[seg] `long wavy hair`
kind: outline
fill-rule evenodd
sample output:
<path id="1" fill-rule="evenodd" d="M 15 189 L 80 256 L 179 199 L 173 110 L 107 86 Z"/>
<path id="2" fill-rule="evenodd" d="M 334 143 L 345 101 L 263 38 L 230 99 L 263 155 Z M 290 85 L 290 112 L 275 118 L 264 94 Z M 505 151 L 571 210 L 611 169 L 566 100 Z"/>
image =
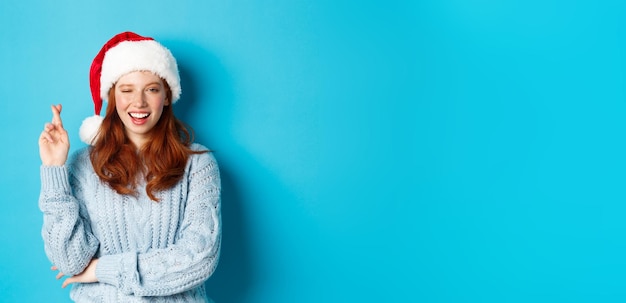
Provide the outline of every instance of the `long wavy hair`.
<path id="1" fill-rule="evenodd" d="M 99 130 L 96 141 L 90 152 L 90 159 L 96 173 L 102 181 L 106 183 L 118 193 L 124 195 L 138 195 L 138 179 L 144 177 L 146 184 L 146 192 L 150 199 L 157 202 L 159 201 L 155 193 L 172 187 L 183 177 L 187 161 L 190 155 L 207 152 L 208 151 L 195 151 L 190 148 L 193 138 L 192 130 L 175 117 L 171 104 L 164 106 L 161 117 L 149 134 L 151 138 L 142 147 L 138 148 L 130 141 L 126 135 L 123 123 L 117 113 L 115 103 L 115 84 L 109 91 L 108 103 L 105 116 Z M 166 81 L 162 79 L 168 100 L 172 100 L 171 90 Z"/>

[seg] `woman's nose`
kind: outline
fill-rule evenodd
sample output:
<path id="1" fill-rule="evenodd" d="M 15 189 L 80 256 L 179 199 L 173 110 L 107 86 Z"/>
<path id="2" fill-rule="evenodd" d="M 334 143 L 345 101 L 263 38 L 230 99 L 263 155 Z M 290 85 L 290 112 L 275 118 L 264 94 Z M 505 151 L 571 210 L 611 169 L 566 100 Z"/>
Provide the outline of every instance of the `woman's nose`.
<path id="1" fill-rule="evenodd" d="M 139 107 L 142 107 L 146 105 L 147 104 L 146 99 L 146 97 L 144 93 L 138 93 L 135 97 L 134 104 Z"/>

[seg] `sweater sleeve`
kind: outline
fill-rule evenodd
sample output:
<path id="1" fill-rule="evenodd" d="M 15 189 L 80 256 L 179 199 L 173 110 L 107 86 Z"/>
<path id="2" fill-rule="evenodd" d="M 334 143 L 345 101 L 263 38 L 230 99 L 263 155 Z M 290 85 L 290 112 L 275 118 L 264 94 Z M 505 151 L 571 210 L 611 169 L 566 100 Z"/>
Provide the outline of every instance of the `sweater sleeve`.
<path id="1" fill-rule="evenodd" d="M 41 166 L 40 170 L 41 178 L 41 188 L 39 200 L 39 206 L 43 214 L 43 221 L 42 234 L 46 254 L 51 262 L 58 267 L 60 271 L 69 276 L 81 273 L 86 267 L 96 253 L 99 244 L 97 239 L 91 232 L 88 216 L 86 211 L 72 193 L 72 188 L 70 184 L 70 175 L 67 166 Z"/>
<path id="2" fill-rule="evenodd" d="M 179 240 L 175 244 L 163 249 L 156 249 L 143 253 L 132 252 L 102 256 L 97 263 L 96 274 L 99 282 L 113 285 L 120 291 L 128 295 L 143 296 L 165 296 L 183 292 L 202 284 L 215 270 L 219 257 L 221 234 L 221 212 L 220 193 L 221 187 L 218 166 L 212 154 L 202 154 L 197 156 L 197 161 L 192 162 L 192 167 L 188 179 L 188 192 L 183 221 L 181 227 Z"/>

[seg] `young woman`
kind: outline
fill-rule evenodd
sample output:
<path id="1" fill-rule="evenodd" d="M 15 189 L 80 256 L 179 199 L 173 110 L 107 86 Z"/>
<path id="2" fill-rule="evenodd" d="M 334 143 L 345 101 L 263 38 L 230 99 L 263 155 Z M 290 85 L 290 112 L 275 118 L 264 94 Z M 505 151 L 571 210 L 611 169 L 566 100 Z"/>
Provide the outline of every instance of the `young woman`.
<path id="1" fill-rule="evenodd" d="M 73 285 L 70 296 L 75 302 L 208 302 L 203 284 L 214 271 L 219 257 L 221 233 L 220 204 L 220 177 L 215 158 L 204 146 L 194 143 L 187 129 L 173 114 L 172 105 L 180 98 L 181 90 L 177 64 L 170 51 L 151 38 L 127 32 L 117 35 L 107 42 L 94 60 L 90 74 L 90 83 L 96 115 L 85 120 L 80 130 L 80 138 L 91 145 L 78 151 L 68 160 L 69 140 L 61 119 L 61 105 L 52 106 L 53 121 L 45 125 L 39 139 L 41 161 L 41 191 L 39 205 L 44 217 L 42 232 L 46 254 L 58 272 L 57 279 L 68 276 L 61 286 Z M 105 117 L 99 117 L 103 98 L 108 100 Z"/>

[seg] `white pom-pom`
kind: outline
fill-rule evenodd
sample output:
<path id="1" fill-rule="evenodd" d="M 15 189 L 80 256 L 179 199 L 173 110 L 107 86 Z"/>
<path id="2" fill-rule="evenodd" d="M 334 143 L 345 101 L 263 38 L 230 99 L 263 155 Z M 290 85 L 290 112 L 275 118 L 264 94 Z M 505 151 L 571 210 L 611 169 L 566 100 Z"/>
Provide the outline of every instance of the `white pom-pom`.
<path id="1" fill-rule="evenodd" d="M 79 132 L 79 136 L 82 141 L 90 145 L 94 145 L 98 131 L 103 120 L 103 117 L 99 115 L 95 115 L 87 118 L 83 121 L 80 127 Z"/>

